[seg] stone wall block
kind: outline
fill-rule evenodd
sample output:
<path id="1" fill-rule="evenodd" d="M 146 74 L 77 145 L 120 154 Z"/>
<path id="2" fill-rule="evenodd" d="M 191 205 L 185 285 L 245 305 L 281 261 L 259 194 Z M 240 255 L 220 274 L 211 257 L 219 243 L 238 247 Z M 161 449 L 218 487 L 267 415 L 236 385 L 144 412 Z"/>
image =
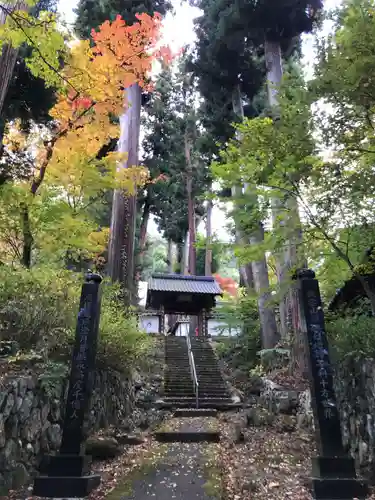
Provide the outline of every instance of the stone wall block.
<path id="1" fill-rule="evenodd" d="M 41 412 L 38 408 L 33 408 L 30 416 L 25 422 L 23 426 L 21 434 L 22 438 L 31 443 L 36 438 L 40 435 L 42 429 Z"/>
<path id="2" fill-rule="evenodd" d="M 2 448 L 4 447 L 6 443 L 6 439 L 5 428 L 4 418 L 2 414 L 0 414 L 0 448 Z"/>
<path id="3" fill-rule="evenodd" d="M 11 413 L 15 404 L 15 398 L 13 393 L 11 392 L 12 393 L 8 393 L 5 404 L 3 410 L 3 416 L 5 420 L 7 420 Z"/>
<path id="4" fill-rule="evenodd" d="M 55 450 L 59 448 L 61 441 L 62 435 L 62 431 L 60 425 L 56 424 L 52 424 L 47 430 L 48 443 L 50 447 L 50 449 Z"/>
<path id="5" fill-rule="evenodd" d="M 19 415 L 20 422 L 25 422 L 26 419 L 30 416 L 33 405 L 34 399 L 34 393 L 30 390 L 28 391 L 27 391 L 22 402 L 22 404 L 18 412 L 18 417 Z"/>

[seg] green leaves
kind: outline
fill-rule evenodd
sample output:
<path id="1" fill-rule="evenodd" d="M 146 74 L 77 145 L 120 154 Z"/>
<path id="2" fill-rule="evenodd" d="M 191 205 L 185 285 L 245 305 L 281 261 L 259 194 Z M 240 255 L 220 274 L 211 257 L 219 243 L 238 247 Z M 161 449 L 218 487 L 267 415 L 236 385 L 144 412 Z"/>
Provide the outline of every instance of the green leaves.
<path id="1" fill-rule="evenodd" d="M 25 44 L 31 48 L 31 55 L 25 59 L 27 66 L 35 77 L 40 77 L 44 79 L 47 86 L 54 86 L 61 87 L 63 82 L 62 76 L 60 72 L 62 62 L 65 58 L 67 53 L 64 36 L 58 27 L 56 15 L 46 11 L 40 13 L 37 18 L 22 10 L 17 11 L 10 11 L 5 23 L 6 24 L 0 25 L 0 51 L 4 44 L 11 44 L 13 47 L 18 48 Z"/>
<path id="2" fill-rule="evenodd" d="M 316 77 L 312 85 L 312 89 L 333 108 L 329 115 L 326 123 L 321 123 L 323 134 L 335 148 L 345 147 L 345 154 L 357 158 L 367 153 L 373 155 L 375 151 L 373 115 L 375 103 L 375 91 L 373 82 L 375 77 L 375 65 L 373 55 L 375 48 L 375 26 L 373 2 L 369 0 L 347 0 L 335 14 L 336 28 L 334 34 L 326 41 L 321 41 L 319 45 L 319 56 L 318 63 L 315 68 Z"/>

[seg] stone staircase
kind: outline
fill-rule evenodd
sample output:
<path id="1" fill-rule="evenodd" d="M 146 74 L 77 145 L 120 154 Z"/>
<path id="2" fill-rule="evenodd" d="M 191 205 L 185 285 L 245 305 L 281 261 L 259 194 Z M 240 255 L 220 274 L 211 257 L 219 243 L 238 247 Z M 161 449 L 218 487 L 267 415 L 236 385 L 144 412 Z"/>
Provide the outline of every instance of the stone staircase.
<path id="1" fill-rule="evenodd" d="M 187 345 L 185 337 L 169 336 L 165 338 L 165 360 L 164 389 L 164 400 L 186 398 L 195 398 L 194 385 L 192 380 L 189 362 Z"/>
<path id="2" fill-rule="evenodd" d="M 193 337 L 191 340 L 191 345 L 195 363 L 199 387 L 199 392 L 200 398 L 205 398 L 220 406 L 229 406 L 233 407 L 233 403 L 224 381 L 219 367 L 218 360 L 209 341 L 205 338 Z"/>
<path id="3" fill-rule="evenodd" d="M 196 408 L 196 397 L 190 369 L 187 345 L 185 337 L 180 337 L 168 336 L 165 340 L 165 365 L 164 396 L 161 406 L 168 408 Z M 220 371 L 218 366 L 218 362 L 211 346 L 207 340 L 192 338 L 191 343 L 194 356 L 199 386 L 199 408 L 204 409 L 218 409 L 223 410 L 233 408 L 233 403 L 226 388 Z"/>

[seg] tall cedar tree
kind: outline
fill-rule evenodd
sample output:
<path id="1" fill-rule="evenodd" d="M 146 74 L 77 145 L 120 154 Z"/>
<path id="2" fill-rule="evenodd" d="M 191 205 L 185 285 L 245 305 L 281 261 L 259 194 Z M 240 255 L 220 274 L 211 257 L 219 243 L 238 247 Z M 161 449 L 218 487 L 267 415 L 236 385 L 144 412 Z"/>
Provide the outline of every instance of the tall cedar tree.
<path id="1" fill-rule="evenodd" d="M 137 214 L 137 196 L 125 196 L 119 191 L 115 191 L 113 197 L 111 224 L 111 233 L 108 254 L 108 271 L 113 281 L 119 281 L 123 283 L 128 303 L 132 302 L 135 297 L 135 285 L 134 281 L 135 275 L 135 238 Z M 115 19 L 117 15 L 121 15 L 127 25 L 131 25 L 137 20 L 136 15 L 142 13 L 153 15 L 156 11 L 163 16 L 171 8 L 171 4 L 164 0 L 149 1 L 117 0 L 105 0 L 101 2 L 90 0 L 80 0 L 76 11 L 77 17 L 75 27 L 78 34 L 87 38 L 92 29 L 96 29 L 103 21 Z M 119 152 L 129 153 L 123 168 L 138 164 L 141 103 L 142 99 L 140 86 L 135 84 L 127 90 L 125 97 L 129 105 L 128 110 L 120 118 L 120 126 L 121 132 L 118 147 Z"/>
<path id="2" fill-rule="evenodd" d="M 204 99 L 202 110 L 205 116 L 204 124 L 212 135 L 211 154 L 214 159 L 217 153 L 217 142 L 224 144 L 234 133 L 231 123 L 241 121 L 245 114 L 249 117 L 256 115 L 261 110 L 255 104 L 255 97 L 260 93 L 265 76 L 264 66 L 262 62 L 262 47 L 258 47 L 245 37 L 242 29 L 232 11 L 222 1 L 202 0 L 198 6 L 203 9 L 203 15 L 196 21 L 196 30 L 198 39 L 196 59 L 193 64 L 199 79 L 199 86 Z M 267 305 L 269 301 L 269 284 L 266 260 L 264 256 L 259 261 L 240 267 L 241 282 L 249 289 L 255 287 L 259 294 L 259 309 L 261 320 L 264 346 L 272 347 L 277 339 L 277 329 L 274 311 Z M 244 222 L 236 216 L 236 242 L 239 246 L 248 244 L 248 236 L 244 230 Z M 231 198 L 240 201 L 243 196 L 243 188 L 239 185 L 232 188 Z M 223 12 L 232 17 L 223 20 Z"/>
<path id="3" fill-rule="evenodd" d="M 270 0 L 264 0 L 260 3 L 254 0 L 240 5 L 237 11 L 239 18 L 244 20 L 244 31 L 252 40 L 254 44 L 264 44 L 264 51 L 267 74 L 268 94 L 268 102 L 275 119 L 278 114 L 278 89 L 281 83 L 283 73 L 282 62 L 282 44 L 290 43 L 299 38 L 303 32 L 310 32 L 318 18 L 322 5 L 322 0 L 286 0 L 282 1 Z M 283 192 L 273 201 L 273 215 L 274 225 L 287 228 L 281 247 L 276 254 L 276 266 L 279 285 L 282 297 L 280 307 L 281 332 L 284 336 L 294 329 L 292 322 L 297 313 L 298 306 L 296 296 L 291 285 L 291 275 L 296 268 L 304 265 L 303 256 L 299 255 L 298 249 L 301 238 L 300 218 L 298 211 L 298 206 L 294 198 L 288 197 Z"/>
<path id="4" fill-rule="evenodd" d="M 146 134 L 143 146 L 146 154 L 145 163 L 151 173 L 151 177 L 165 176 L 165 182 L 150 185 L 147 194 L 150 211 L 155 215 L 160 229 L 168 240 L 176 244 L 179 249 L 179 271 L 183 271 L 182 247 L 186 241 L 186 236 L 189 229 L 193 240 L 195 239 L 193 228 L 194 224 L 201 219 L 204 213 L 204 207 L 199 198 L 203 194 L 209 183 L 207 167 L 201 149 L 204 139 L 202 133 L 198 131 L 199 118 L 193 110 L 191 99 L 194 99 L 194 92 L 190 93 L 186 91 L 187 75 L 186 68 L 181 67 L 177 74 L 173 75 L 170 68 L 165 68 L 161 73 L 156 83 L 155 90 L 146 108 L 147 112 L 145 121 L 146 129 Z M 188 164 L 185 150 L 187 136 L 189 147 L 191 165 Z M 191 272 L 194 271 L 195 258 L 191 254 L 190 261 Z M 189 197 L 191 206 L 189 212 Z M 190 183 L 192 190 L 189 194 Z"/>

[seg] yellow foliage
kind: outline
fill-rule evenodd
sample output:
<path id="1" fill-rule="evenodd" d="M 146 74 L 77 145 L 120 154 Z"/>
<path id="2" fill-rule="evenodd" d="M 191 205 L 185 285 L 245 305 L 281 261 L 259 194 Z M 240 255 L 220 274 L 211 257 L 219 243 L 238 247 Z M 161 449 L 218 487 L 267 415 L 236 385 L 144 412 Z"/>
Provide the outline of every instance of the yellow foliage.
<path id="1" fill-rule="evenodd" d="M 108 190 L 119 189 L 130 195 L 135 195 L 138 189 L 150 181 L 150 172 L 142 166 L 134 166 L 124 169 L 118 167 L 126 160 L 128 154 L 110 152 L 103 158 L 98 158 L 98 153 L 111 140 L 118 138 L 120 129 L 115 119 L 127 109 L 123 90 L 136 82 L 143 88 L 150 88 L 148 75 L 155 57 L 169 57 L 169 52 L 158 48 L 161 17 L 142 14 L 134 25 L 128 27 L 119 16 L 113 23 L 105 22 L 93 36 L 94 46 L 88 41 L 82 41 L 74 45 L 66 59 L 62 75 L 64 84 L 58 90 L 57 101 L 50 114 L 54 121 L 53 127 L 37 131 L 27 135 L 22 131 L 18 122 L 13 122 L 4 139 L 5 146 L 9 152 L 26 151 L 34 166 L 31 180 L 26 184 L 19 182 L 17 188 L 22 192 L 23 200 L 29 207 L 35 246 L 50 254 L 76 251 L 85 256 L 99 258 L 109 238 L 109 230 L 95 231 L 95 226 L 84 213 L 85 209 Z M 19 245 L 21 226 L 18 218 L 12 240 L 7 246 L 7 252 L 13 243 Z M 4 214 L 0 213 L 0 222 L 9 216 L 10 210 L 9 206 Z M 19 217 L 20 206 L 16 203 L 12 206 Z M 5 240 L 0 233 L 0 240 Z"/>

